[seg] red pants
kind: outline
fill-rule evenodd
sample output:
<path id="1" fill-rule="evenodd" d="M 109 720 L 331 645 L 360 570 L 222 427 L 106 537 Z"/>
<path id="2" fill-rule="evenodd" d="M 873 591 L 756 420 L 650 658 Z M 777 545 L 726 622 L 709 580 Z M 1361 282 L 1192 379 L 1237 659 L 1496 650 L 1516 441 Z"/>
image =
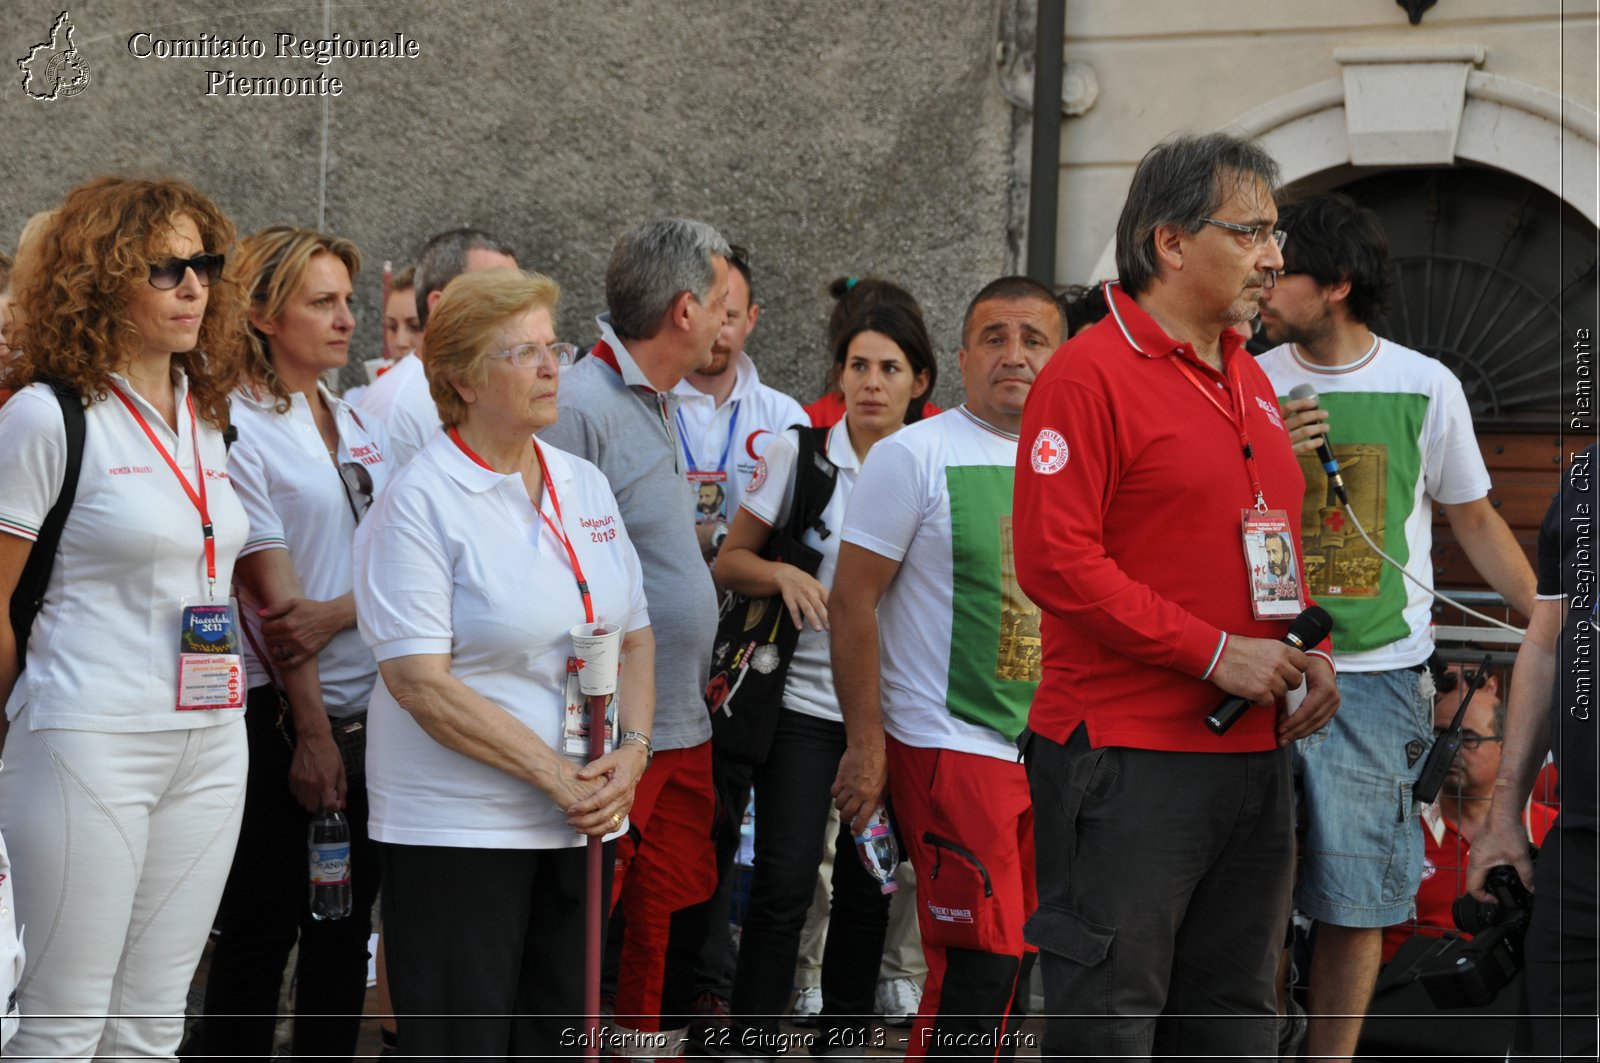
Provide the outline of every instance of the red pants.
<path id="1" fill-rule="evenodd" d="M 1023 925 L 1036 906 L 1032 803 L 1022 764 L 953 750 L 911 747 L 891 737 L 886 739 L 889 786 L 895 820 L 917 873 L 918 919 L 928 970 L 921 1006 L 905 1055 L 907 1061 L 950 1054 L 1003 1060 L 1015 1054 L 1006 1030 L 1025 952 Z"/>
<path id="2" fill-rule="evenodd" d="M 659 1029 L 668 944 L 673 913 L 706 900 L 716 889 L 716 862 L 712 836 L 715 808 L 710 741 L 696 747 L 658 752 L 638 785 L 630 815 L 634 832 L 618 841 L 614 868 L 612 904 L 621 906 L 625 922 L 614 1011 L 618 1024 L 651 1032 Z"/>

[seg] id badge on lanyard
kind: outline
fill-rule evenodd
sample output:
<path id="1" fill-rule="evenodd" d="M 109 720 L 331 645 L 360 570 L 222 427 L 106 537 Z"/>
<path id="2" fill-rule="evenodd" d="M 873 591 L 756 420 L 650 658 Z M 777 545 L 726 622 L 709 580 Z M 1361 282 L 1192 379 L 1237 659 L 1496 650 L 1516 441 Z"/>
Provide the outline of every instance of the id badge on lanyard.
<path id="1" fill-rule="evenodd" d="M 244 709 L 247 685 L 240 648 L 236 600 L 231 598 L 224 604 L 190 604 L 186 599 L 182 606 L 179 646 L 179 661 L 176 708 L 180 711 Z"/>
<path id="2" fill-rule="evenodd" d="M 1250 580 L 1250 591 L 1253 614 L 1256 619 L 1295 617 L 1304 610 L 1303 591 L 1298 575 L 1299 567 L 1287 511 L 1244 509 L 1241 513 L 1243 547 Z"/>
<path id="3" fill-rule="evenodd" d="M 1245 419 L 1246 405 L 1234 362 L 1227 376 L 1233 409 L 1224 404 L 1179 356 L 1173 355 L 1173 362 L 1188 380 L 1234 428 L 1238 435 L 1242 455 L 1254 499 L 1254 508 L 1241 509 L 1241 536 L 1248 577 L 1248 592 L 1254 619 L 1296 617 L 1304 608 L 1293 531 L 1286 510 L 1268 508 Z"/>
<path id="4" fill-rule="evenodd" d="M 741 400 L 736 400 L 730 408 L 728 434 L 717 468 L 700 468 L 688 444 L 687 431 L 681 408 L 676 412 L 679 438 L 688 469 L 687 478 L 695 497 L 695 524 L 728 524 L 727 466 L 736 432 L 737 419 Z"/>
<path id="5" fill-rule="evenodd" d="M 187 711 L 244 708 L 247 685 L 238 636 L 236 600 L 230 599 L 221 605 L 214 602 L 217 573 L 214 529 L 208 507 L 205 470 L 200 453 L 197 423 L 192 395 L 186 395 L 186 408 L 189 415 L 196 484 L 192 485 L 132 400 L 113 384 L 110 391 L 125 407 L 172 472 L 199 517 L 207 582 L 207 604 L 191 604 L 187 597 L 182 600 L 179 640 L 179 662 L 176 701 L 177 711 Z"/>

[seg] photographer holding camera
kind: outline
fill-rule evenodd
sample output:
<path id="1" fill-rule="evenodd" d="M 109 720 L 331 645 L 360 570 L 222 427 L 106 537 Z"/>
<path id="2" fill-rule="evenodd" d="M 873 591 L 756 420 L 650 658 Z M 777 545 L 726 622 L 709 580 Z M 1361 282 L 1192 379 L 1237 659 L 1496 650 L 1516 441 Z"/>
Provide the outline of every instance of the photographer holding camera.
<path id="1" fill-rule="evenodd" d="M 1435 937 L 1465 929 L 1454 919 L 1452 907 L 1466 893 L 1470 848 L 1486 829 L 1495 780 L 1499 777 L 1507 709 L 1500 697 L 1500 678 L 1493 674 L 1481 678 L 1462 721 L 1460 748 L 1453 759 L 1436 802 L 1421 809 L 1425 846 L 1422 880 L 1416 895 L 1416 919 L 1386 928 L 1383 939 L 1382 961 L 1387 965 L 1404 942 L 1414 935 Z M 1434 734 L 1442 734 L 1450 725 L 1467 692 L 1473 669 L 1453 663 L 1439 677 L 1434 712 Z M 1525 841 L 1541 844 L 1556 815 L 1556 809 L 1535 799 L 1525 803 L 1520 817 Z"/>
<path id="2" fill-rule="evenodd" d="M 1526 1011 L 1530 1016 L 1533 1052 L 1540 1057 L 1596 1059 L 1597 963 L 1600 922 L 1596 902 L 1596 831 L 1600 824 L 1595 706 L 1596 594 L 1594 525 L 1600 510 L 1596 487 L 1596 444 L 1575 457 L 1541 526 L 1538 545 L 1538 598 L 1513 672 L 1501 765 L 1486 826 L 1471 848 L 1467 887 L 1480 902 L 1498 899 L 1486 888 L 1495 869 L 1507 864 L 1536 895 L 1526 938 Z M 1547 837 L 1534 874 L 1521 814 L 1547 750 L 1553 751 L 1561 783 L 1562 810 Z"/>

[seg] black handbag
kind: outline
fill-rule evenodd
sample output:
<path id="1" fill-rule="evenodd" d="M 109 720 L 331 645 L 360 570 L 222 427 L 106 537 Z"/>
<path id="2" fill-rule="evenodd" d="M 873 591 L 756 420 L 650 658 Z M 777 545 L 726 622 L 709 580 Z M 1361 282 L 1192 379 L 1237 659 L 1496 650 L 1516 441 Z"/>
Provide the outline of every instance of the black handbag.
<path id="1" fill-rule="evenodd" d="M 800 635 L 780 594 L 756 599 L 727 590 L 721 598 L 719 622 L 705 696 L 712 723 L 714 752 L 736 762 L 755 765 L 764 763 L 770 750 L 788 672 Z M 824 538 L 832 533 L 819 520 L 833 493 L 838 469 L 825 457 L 826 428 L 798 427 L 795 490 L 786 527 L 775 530 L 762 552 L 763 559 L 790 564 L 814 576 L 823 556 L 801 540 L 808 527 Z"/>

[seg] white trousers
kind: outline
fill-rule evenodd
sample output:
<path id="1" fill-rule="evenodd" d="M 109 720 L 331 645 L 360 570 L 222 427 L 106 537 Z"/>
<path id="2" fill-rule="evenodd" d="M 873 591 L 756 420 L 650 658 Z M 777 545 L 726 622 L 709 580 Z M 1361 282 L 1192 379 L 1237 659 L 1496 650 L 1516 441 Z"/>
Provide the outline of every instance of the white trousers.
<path id="1" fill-rule="evenodd" d="M 174 1059 L 182 1033 L 187 994 L 230 870 L 242 815 L 247 753 L 243 718 L 217 726 L 145 733 L 107 733 L 53 729 L 29 731 L 26 709 L 11 726 L 0 781 L 0 826 L 12 857 L 18 922 L 26 927 L 27 957 L 19 992 L 21 1027 L 6 1049 L 6 1059 Z"/>

